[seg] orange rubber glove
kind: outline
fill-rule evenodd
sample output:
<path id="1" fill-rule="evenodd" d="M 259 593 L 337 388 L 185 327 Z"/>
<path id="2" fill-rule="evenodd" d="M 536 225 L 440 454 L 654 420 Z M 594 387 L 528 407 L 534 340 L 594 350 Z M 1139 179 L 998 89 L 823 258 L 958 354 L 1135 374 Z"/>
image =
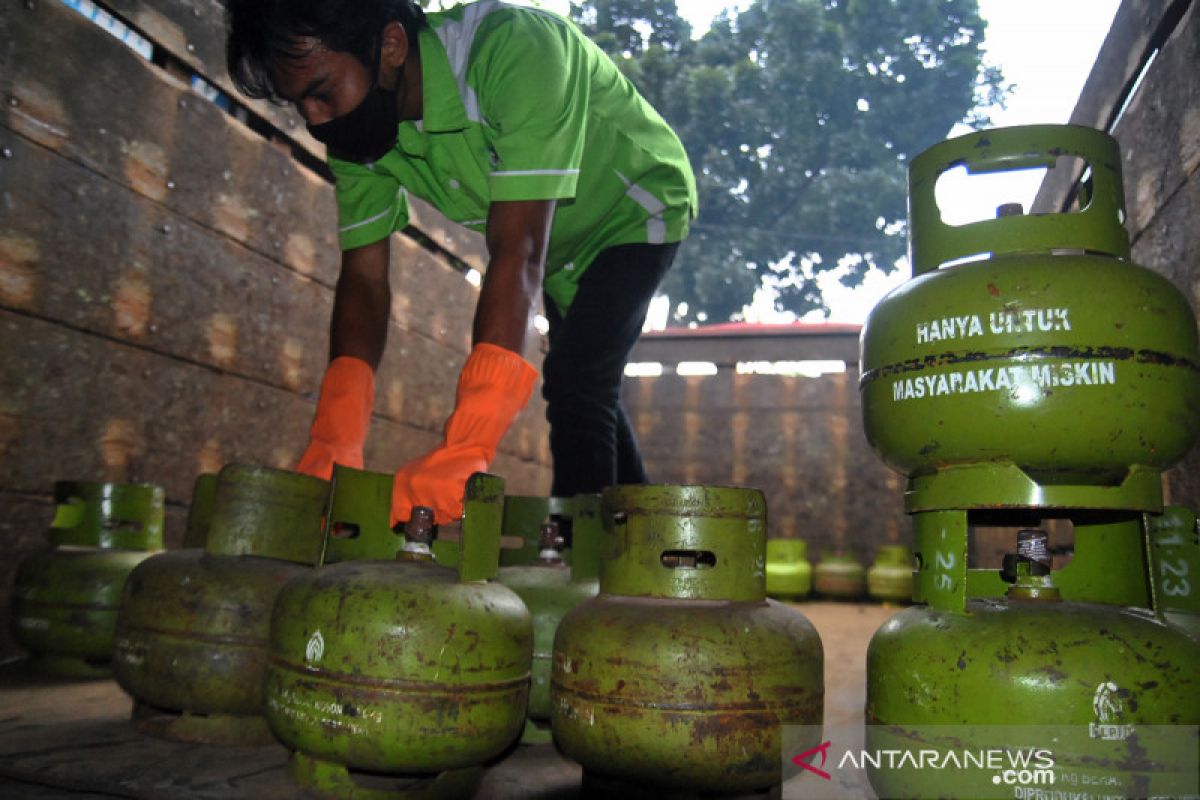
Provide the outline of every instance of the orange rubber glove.
<path id="1" fill-rule="evenodd" d="M 445 424 L 443 442 L 424 456 L 405 465 L 395 476 L 392 506 L 392 524 L 408 521 L 414 506 L 422 505 L 434 508 L 435 524 L 444 524 L 462 517 L 465 485 L 471 474 L 486 469 L 495 456 L 499 443 L 517 415 L 527 404 L 537 378 L 537 370 L 515 352 L 484 342 L 475 346 L 468 358 L 459 379 L 455 409 Z"/>
<path id="2" fill-rule="evenodd" d="M 334 462 L 358 469 L 363 468 L 363 449 L 370 420 L 374 396 L 374 372 L 366 362 L 355 357 L 341 356 L 330 362 L 324 376 L 310 433 L 310 443 L 296 467 L 296 471 L 328 480 L 331 476 Z"/>

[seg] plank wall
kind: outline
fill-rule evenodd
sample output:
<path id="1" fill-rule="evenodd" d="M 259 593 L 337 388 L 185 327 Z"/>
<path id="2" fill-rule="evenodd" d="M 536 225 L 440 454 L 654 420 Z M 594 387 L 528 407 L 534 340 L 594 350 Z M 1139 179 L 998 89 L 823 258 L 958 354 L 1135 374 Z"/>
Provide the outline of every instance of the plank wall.
<path id="1" fill-rule="evenodd" d="M 223 65 L 223 8 L 213 0 L 114 0 L 106 7 L 157 46 L 153 64 L 58 0 L 0 3 L 0 420 L 0 595 L 8 596 L 16 563 L 44 543 L 53 481 L 64 479 L 157 482 L 168 492 L 168 543 L 176 547 L 195 475 L 233 461 L 291 468 L 303 450 L 327 356 L 329 319 L 338 263 L 332 186 L 309 166 L 319 164 L 320 149 L 289 110 L 247 100 L 236 118 L 202 97 L 187 82 L 192 72 L 232 92 Z M 366 455 L 367 468 L 389 472 L 437 443 L 468 348 L 476 292 L 461 271 L 487 263 L 482 240 L 417 202 L 412 216 L 423 241 L 397 234 L 392 241 L 393 314 Z M 494 468 L 516 493 L 545 493 L 549 486 L 549 457 L 539 392 L 504 441 Z M 12 654 L 5 603 L 0 605 L 0 657 Z"/>
<path id="2" fill-rule="evenodd" d="M 903 512 L 903 477 L 887 469 L 869 448 L 862 429 L 857 366 L 849 363 L 847 371 L 815 378 L 741 374 L 728 367 L 711 376 L 626 377 L 624 388 L 625 403 L 642 448 L 651 481 L 743 486 L 761 489 L 767 497 L 770 537 L 801 537 L 808 542 L 810 560 L 815 561 L 822 550 L 845 550 L 869 566 L 879 543 L 911 543 L 911 528 Z"/>
<path id="3" fill-rule="evenodd" d="M 1127 216 L 1126 225 L 1131 235 L 1133 261 L 1167 276 L 1196 308 L 1200 308 L 1200 151 L 1200 6 L 1193 0 L 1123 0 L 1071 118 L 1071 122 L 1110 131 L 1121 144 Z M 1200 509 L 1200 450 L 1194 447 L 1189 457 L 1166 476 L 1167 500 Z M 1077 176 L 1050 172 L 1040 191 L 1033 210 L 1045 212 L 1061 210 L 1072 194 Z"/>

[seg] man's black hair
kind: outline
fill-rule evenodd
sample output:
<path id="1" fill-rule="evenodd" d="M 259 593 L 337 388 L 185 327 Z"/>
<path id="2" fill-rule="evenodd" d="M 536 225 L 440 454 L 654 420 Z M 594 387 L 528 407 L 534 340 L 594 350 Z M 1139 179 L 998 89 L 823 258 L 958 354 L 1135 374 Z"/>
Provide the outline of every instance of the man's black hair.
<path id="1" fill-rule="evenodd" d="M 236 87 L 249 98 L 265 98 L 277 103 L 282 102 L 271 79 L 270 66 L 276 60 L 302 58 L 312 50 L 298 41 L 306 36 L 318 39 L 330 50 L 350 53 L 371 69 L 377 67 L 383 27 L 391 21 L 398 21 L 404 26 L 410 47 L 416 47 L 418 31 L 427 24 L 424 13 L 414 0 L 226 0 L 227 41 L 226 46 L 227 69 Z"/>

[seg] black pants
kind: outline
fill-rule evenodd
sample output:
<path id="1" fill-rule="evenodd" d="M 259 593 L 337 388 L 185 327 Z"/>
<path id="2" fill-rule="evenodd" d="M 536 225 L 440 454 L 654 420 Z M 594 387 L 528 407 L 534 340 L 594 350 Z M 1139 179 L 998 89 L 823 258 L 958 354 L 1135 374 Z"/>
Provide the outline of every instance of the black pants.
<path id="1" fill-rule="evenodd" d="M 646 483 L 646 475 L 635 437 L 619 399 L 626 360 L 641 331 L 651 298 L 674 258 L 678 243 L 621 245 L 602 251 L 580 279 L 577 293 L 565 317 L 559 314 L 551 299 L 544 298 L 549 326 L 549 351 L 543 364 L 543 395 L 546 400 L 553 465 L 552 495 L 567 497 L 580 493 L 593 493 L 613 484 Z"/>

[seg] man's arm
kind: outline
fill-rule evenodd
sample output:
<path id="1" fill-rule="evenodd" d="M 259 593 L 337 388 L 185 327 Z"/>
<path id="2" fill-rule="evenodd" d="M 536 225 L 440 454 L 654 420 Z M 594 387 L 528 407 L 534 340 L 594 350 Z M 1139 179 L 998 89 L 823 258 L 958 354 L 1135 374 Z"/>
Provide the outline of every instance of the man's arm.
<path id="1" fill-rule="evenodd" d="M 343 252 L 340 274 L 336 286 L 330 333 L 330 361 L 346 355 L 367 362 L 373 371 L 377 369 L 385 346 L 391 305 L 391 295 L 389 281 L 389 236 L 376 242 Z"/>
<path id="2" fill-rule="evenodd" d="M 310 434 L 310 442 L 296 467 L 297 471 L 328 479 L 335 463 L 362 469 L 363 450 L 372 411 L 374 392 L 374 374 L 385 346 L 391 303 L 388 275 L 389 245 L 386 237 L 380 241 L 343 252 L 341 269 L 336 288 L 331 324 L 330 361 L 325 373 Z"/>
<path id="3" fill-rule="evenodd" d="M 507 429 L 528 401 L 537 377 L 537 371 L 523 359 L 529 321 L 541 284 L 555 200 L 493 202 L 488 210 L 487 239 L 490 258 L 476 310 L 473 331 L 474 345 L 458 381 L 455 410 L 445 424 L 443 441 L 436 449 L 398 471 L 393 487 L 392 523 L 408 520 L 415 505 L 432 506 L 438 525 L 461 517 L 464 484 L 472 473 L 487 469 Z"/>
<path id="4" fill-rule="evenodd" d="M 492 344 L 524 356 L 530 317 L 541 289 L 544 265 L 555 204 L 554 200 L 496 201 L 489 206 L 486 239 L 489 252 L 489 265 L 482 284 L 473 324 L 473 344 Z"/>

